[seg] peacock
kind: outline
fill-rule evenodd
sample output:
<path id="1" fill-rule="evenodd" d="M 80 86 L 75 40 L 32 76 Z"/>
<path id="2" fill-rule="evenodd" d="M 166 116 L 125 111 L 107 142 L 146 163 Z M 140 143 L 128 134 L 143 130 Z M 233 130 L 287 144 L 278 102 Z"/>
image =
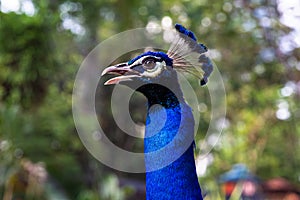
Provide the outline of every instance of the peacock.
<path id="1" fill-rule="evenodd" d="M 175 33 L 167 53 L 160 51 L 147 51 L 127 62 L 108 67 L 102 71 L 102 75 L 109 74 L 118 75 L 104 82 L 105 85 L 120 84 L 133 88 L 144 95 L 147 99 L 147 115 L 145 125 L 144 149 L 145 157 L 146 181 L 146 200 L 168 200 L 172 199 L 179 200 L 201 200 L 203 199 L 196 172 L 194 156 L 194 150 L 195 146 L 194 139 L 194 120 L 191 108 L 185 101 L 179 82 L 177 72 L 186 72 L 200 79 L 200 85 L 205 85 L 213 69 L 212 61 L 204 54 L 208 51 L 204 44 L 198 43 L 194 33 L 183 26 L 179 24 L 175 24 Z"/>

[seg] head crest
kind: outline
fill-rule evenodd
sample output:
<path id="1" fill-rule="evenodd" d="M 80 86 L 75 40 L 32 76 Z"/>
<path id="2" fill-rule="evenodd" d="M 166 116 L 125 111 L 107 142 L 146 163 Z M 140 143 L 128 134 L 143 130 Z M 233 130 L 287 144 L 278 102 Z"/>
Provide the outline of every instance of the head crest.
<path id="1" fill-rule="evenodd" d="M 201 85 L 205 85 L 207 82 L 209 76 L 213 70 L 213 66 L 209 58 L 204 54 L 207 50 L 206 46 L 200 43 L 197 43 L 197 39 L 194 34 L 194 33 L 179 24 L 175 25 L 176 32 L 175 37 L 167 53 L 168 57 L 173 60 L 173 68 L 179 71 L 187 72 L 196 76 L 201 79 Z"/>

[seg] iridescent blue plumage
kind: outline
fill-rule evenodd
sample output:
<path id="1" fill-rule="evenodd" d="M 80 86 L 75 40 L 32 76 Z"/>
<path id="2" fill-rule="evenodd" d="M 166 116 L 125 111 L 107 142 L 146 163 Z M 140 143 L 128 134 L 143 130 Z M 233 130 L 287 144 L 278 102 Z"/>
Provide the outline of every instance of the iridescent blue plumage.
<path id="1" fill-rule="evenodd" d="M 158 199 L 163 200 L 172 200 L 170 199 L 180 200 L 184 199 L 191 200 L 202 200 L 201 190 L 197 178 L 194 157 L 193 145 L 194 131 L 194 121 L 191 109 L 185 102 L 181 91 L 175 75 L 173 78 L 174 79 L 172 91 L 160 85 L 145 85 L 140 90 L 148 99 L 150 103 L 148 104 L 149 108 L 147 116 L 144 143 L 144 149 L 145 153 L 157 151 L 163 148 L 167 145 L 172 145 L 171 151 L 167 151 L 160 157 L 151 157 L 151 155 L 145 154 L 146 176 L 146 190 L 147 200 L 154 200 Z M 176 160 L 160 170 L 150 171 L 150 170 L 159 166 L 165 159 Z M 158 98 L 152 99 L 152 93 L 156 93 L 159 96 L 169 98 Z M 157 126 L 165 121 L 165 123 L 162 129 L 158 131 Z M 159 105 L 152 109 L 150 107 L 154 105 Z M 173 91 L 178 94 L 175 95 Z"/>

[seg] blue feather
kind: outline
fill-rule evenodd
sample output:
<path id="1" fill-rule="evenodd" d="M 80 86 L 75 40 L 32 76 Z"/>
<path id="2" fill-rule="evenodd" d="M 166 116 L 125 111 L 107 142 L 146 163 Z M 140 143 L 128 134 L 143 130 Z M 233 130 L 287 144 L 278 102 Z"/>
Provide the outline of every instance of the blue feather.
<path id="1" fill-rule="evenodd" d="M 183 26 L 179 24 L 175 24 L 175 29 L 179 31 L 181 33 L 188 36 L 194 40 L 195 41 L 197 41 L 197 39 L 193 32 L 188 30 Z"/>
<path id="2" fill-rule="evenodd" d="M 193 32 L 187 29 L 183 26 L 179 24 L 175 24 L 175 29 L 179 32 L 185 35 L 186 35 L 192 39 L 196 42 L 197 42 L 197 39 Z M 200 48 L 199 48 L 196 50 L 200 53 L 206 52 L 207 51 L 207 47 L 204 44 L 200 43 L 198 44 Z"/>
<path id="3" fill-rule="evenodd" d="M 158 199 L 163 200 L 179 199 L 196 200 L 202 200 L 201 190 L 199 185 L 195 167 L 194 154 L 194 120 L 191 109 L 185 102 L 177 79 L 177 75 L 174 73 L 171 81 L 172 89 L 165 88 L 164 86 L 155 84 L 147 84 L 138 89 L 141 92 L 148 98 L 148 110 L 146 124 L 144 144 L 145 158 L 146 174 L 146 192 L 147 200 L 154 200 Z M 172 142 L 171 152 L 167 150 L 160 154 L 151 155 L 146 153 L 160 151 L 167 145 L 171 145 Z M 165 167 L 152 172 L 151 169 L 158 168 L 166 160 L 176 160 Z M 191 141 L 187 148 L 182 144 L 188 141 Z M 155 105 L 161 105 L 154 108 L 151 107 Z M 162 127 L 160 131 L 158 127 Z M 176 95 L 173 92 L 175 91 Z"/>
<path id="4" fill-rule="evenodd" d="M 169 57 L 166 53 L 162 52 L 155 52 L 150 51 L 146 52 L 132 59 L 128 62 L 128 65 L 131 65 L 132 64 L 137 60 L 145 56 L 149 55 L 159 57 L 163 59 L 166 63 L 168 66 L 172 66 L 173 64 L 173 60 L 170 58 Z"/>
<path id="5" fill-rule="evenodd" d="M 186 199 L 191 200 L 202 199 L 201 192 L 196 173 L 193 148 L 193 142 L 184 153 L 179 158 L 169 165 L 161 169 L 146 173 L 146 190 L 147 200 L 163 199 L 167 200 L 176 199 Z M 145 153 L 156 151 L 162 148 L 173 140 L 176 134 L 179 134 L 179 139 L 185 140 L 189 137 L 193 137 L 194 122 L 191 110 L 187 105 L 183 103 L 173 108 L 166 109 L 167 114 L 166 118 L 168 120 L 162 130 L 151 137 L 145 139 Z M 156 167 L 152 165 L 159 165 L 161 161 L 160 159 L 167 159 L 166 157 L 162 158 L 151 157 L 146 154 L 145 157 L 146 170 Z M 148 113 L 147 121 L 150 118 L 154 121 L 150 122 L 156 124 L 164 118 L 159 116 L 164 116 L 164 108 L 161 108 L 154 111 L 156 114 L 155 118 L 149 116 L 154 113 Z M 175 145 L 172 152 L 166 152 L 169 159 L 177 156 L 183 150 L 180 145 Z M 146 126 L 145 136 L 152 135 L 153 127 L 150 129 Z M 182 125 L 179 125 L 182 117 L 183 118 Z"/>

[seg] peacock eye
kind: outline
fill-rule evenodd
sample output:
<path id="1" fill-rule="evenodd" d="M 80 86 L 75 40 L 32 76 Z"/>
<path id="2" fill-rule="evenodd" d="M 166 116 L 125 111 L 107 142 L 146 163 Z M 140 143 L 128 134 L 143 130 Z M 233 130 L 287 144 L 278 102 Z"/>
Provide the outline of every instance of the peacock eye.
<path id="1" fill-rule="evenodd" d="M 153 69 L 156 65 L 156 61 L 153 59 L 146 59 L 143 63 L 143 67 L 146 69 Z"/>

